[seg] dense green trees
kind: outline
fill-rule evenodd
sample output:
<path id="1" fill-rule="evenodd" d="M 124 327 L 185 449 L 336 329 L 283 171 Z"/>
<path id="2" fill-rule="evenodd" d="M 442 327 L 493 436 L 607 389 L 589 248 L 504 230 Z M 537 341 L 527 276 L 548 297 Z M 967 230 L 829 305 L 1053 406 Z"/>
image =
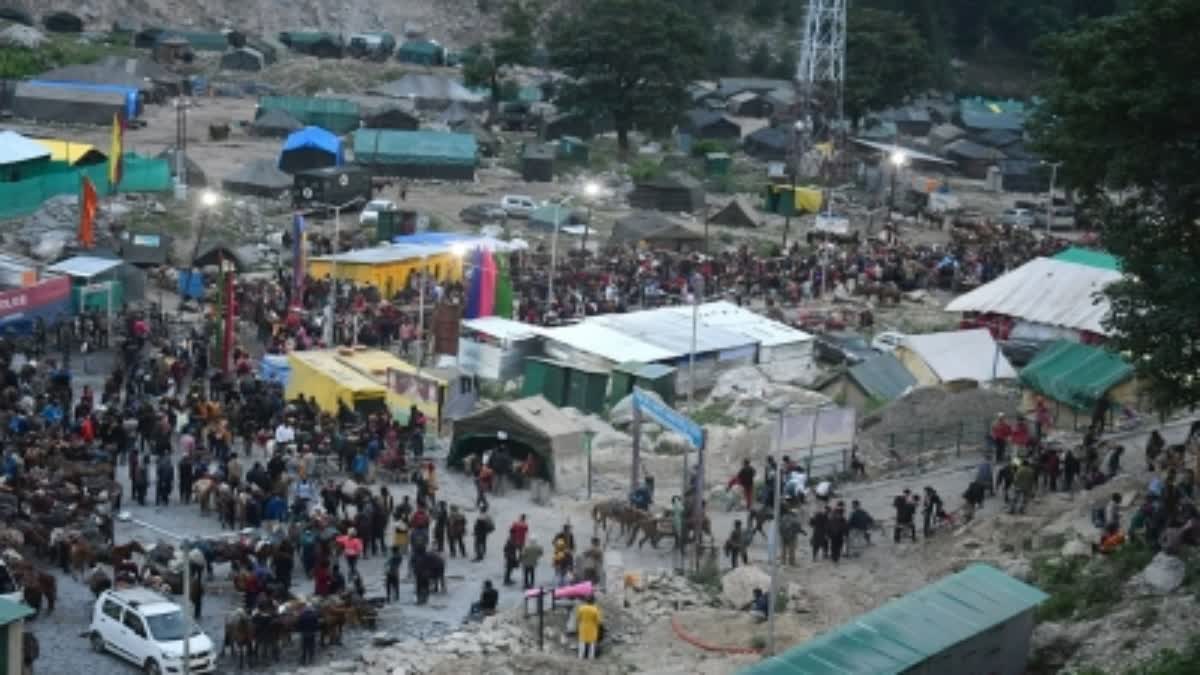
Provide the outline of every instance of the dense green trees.
<path id="1" fill-rule="evenodd" d="M 1200 106 L 1200 89 L 1195 85 L 1200 59 L 1196 38 L 1200 31 L 1200 4 L 1193 0 L 1141 0 L 1135 9 L 1118 16 L 1092 22 L 1080 30 L 1049 41 L 1046 51 L 1053 70 L 1037 120 L 1037 139 L 1044 154 L 1064 160 L 1061 176 L 1098 215 L 1105 247 L 1122 259 L 1126 279 L 1105 289 L 1113 308 L 1106 325 L 1114 332 L 1112 346 L 1133 356 L 1138 371 L 1150 380 L 1160 410 L 1200 403 L 1200 238 L 1200 118 L 1194 113 Z"/>
<path id="2" fill-rule="evenodd" d="M 926 45 L 908 18 L 895 12 L 862 8 L 849 11 L 847 30 L 846 78 L 844 96 L 847 120 L 856 125 L 868 111 L 897 103 L 931 83 L 931 62 Z"/>
<path id="3" fill-rule="evenodd" d="M 504 7 L 501 19 L 501 35 L 485 44 L 481 43 L 469 48 L 464 55 L 463 76 L 467 86 L 488 86 L 494 103 L 501 99 L 501 77 L 503 68 L 514 65 L 526 65 L 531 62 L 536 44 L 536 34 L 542 9 L 540 0 L 510 0 Z"/>

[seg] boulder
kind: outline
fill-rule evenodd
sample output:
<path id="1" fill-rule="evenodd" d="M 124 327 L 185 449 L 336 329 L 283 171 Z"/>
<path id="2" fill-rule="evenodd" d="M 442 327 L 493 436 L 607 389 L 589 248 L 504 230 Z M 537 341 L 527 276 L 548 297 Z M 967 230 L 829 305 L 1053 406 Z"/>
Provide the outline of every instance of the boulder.
<path id="1" fill-rule="evenodd" d="M 12 24 L 0 32 L 0 46 L 34 49 L 41 47 L 47 40 L 46 36 L 40 31 L 32 27 L 16 24 Z"/>
<path id="2" fill-rule="evenodd" d="M 1061 555 L 1068 558 L 1075 557 L 1090 557 L 1092 553 L 1090 546 L 1085 542 L 1079 539 L 1073 539 L 1065 543 L 1061 550 Z"/>
<path id="3" fill-rule="evenodd" d="M 1134 577 L 1131 581 L 1147 588 L 1150 592 L 1158 594 L 1167 594 L 1176 590 L 1182 585 L 1186 571 L 1184 561 L 1177 557 L 1161 552 L 1154 557 L 1149 565 L 1140 573 Z"/>
<path id="4" fill-rule="evenodd" d="M 765 571 L 758 567 L 750 565 L 745 565 L 726 573 L 722 578 L 722 586 L 721 597 L 728 606 L 736 608 L 743 607 L 753 599 L 753 589 L 758 588 L 766 592 L 770 585 L 770 577 Z"/>

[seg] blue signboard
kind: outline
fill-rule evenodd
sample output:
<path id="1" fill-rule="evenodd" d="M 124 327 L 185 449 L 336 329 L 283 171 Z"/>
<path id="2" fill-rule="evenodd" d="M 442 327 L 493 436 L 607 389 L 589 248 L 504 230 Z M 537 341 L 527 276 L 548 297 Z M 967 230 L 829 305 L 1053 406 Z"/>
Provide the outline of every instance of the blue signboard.
<path id="1" fill-rule="evenodd" d="M 646 414 L 662 426 L 678 433 L 686 438 L 692 446 L 698 449 L 704 446 L 704 432 L 702 428 L 687 417 L 669 407 L 660 400 L 646 394 L 642 389 L 635 387 L 633 391 L 633 404 L 634 408 Z"/>

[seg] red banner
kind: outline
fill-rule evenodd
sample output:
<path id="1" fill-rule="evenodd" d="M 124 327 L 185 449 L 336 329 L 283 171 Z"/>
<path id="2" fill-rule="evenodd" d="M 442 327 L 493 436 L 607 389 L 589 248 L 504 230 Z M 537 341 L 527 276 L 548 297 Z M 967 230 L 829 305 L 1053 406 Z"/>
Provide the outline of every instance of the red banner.
<path id="1" fill-rule="evenodd" d="M 70 279 L 66 277 L 55 277 L 29 287 L 0 292 L 0 318 L 20 313 L 35 313 L 40 309 L 50 305 L 69 303 L 71 287 Z"/>

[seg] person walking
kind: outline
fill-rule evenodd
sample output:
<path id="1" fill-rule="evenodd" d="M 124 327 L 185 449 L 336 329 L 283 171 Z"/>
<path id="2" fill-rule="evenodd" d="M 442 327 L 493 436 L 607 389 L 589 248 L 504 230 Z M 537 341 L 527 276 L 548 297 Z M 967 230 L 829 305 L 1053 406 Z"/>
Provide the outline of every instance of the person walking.
<path id="1" fill-rule="evenodd" d="M 755 471 L 749 459 L 745 459 L 742 466 L 739 470 L 730 480 L 727 484 L 726 491 L 729 491 L 735 484 L 741 487 L 747 512 L 753 508 L 753 494 Z"/>
<path id="2" fill-rule="evenodd" d="M 523 585 L 526 590 L 533 588 L 535 584 L 535 576 L 536 568 L 543 554 L 543 550 L 534 538 L 530 538 L 523 549 L 520 554 L 520 559 L 523 570 Z"/>
<path id="3" fill-rule="evenodd" d="M 796 566 L 796 553 L 799 535 L 804 533 L 803 525 L 800 516 L 794 510 L 788 509 L 781 513 L 779 526 L 783 547 L 782 556 L 784 565 Z"/>
<path id="4" fill-rule="evenodd" d="M 845 548 L 848 529 L 844 502 L 839 501 L 830 516 L 828 528 L 830 547 L 830 556 L 835 565 L 839 562 Z"/>
<path id="5" fill-rule="evenodd" d="M 439 553 L 443 553 L 446 539 L 449 520 L 449 515 L 446 502 L 442 501 L 438 503 L 436 515 L 434 522 L 434 536 L 435 550 Z"/>
<path id="6" fill-rule="evenodd" d="M 810 537 L 813 561 L 817 561 L 819 553 L 828 558 L 830 539 L 829 541 L 830 510 L 827 505 L 824 508 L 816 512 L 810 520 L 810 526 L 812 530 Z"/>
<path id="7" fill-rule="evenodd" d="M 926 486 L 924 490 L 925 494 L 923 509 L 923 535 L 926 539 L 931 535 L 935 521 L 944 517 L 944 504 L 939 494 L 930 486 Z"/>
<path id="8" fill-rule="evenodd" d="M 447 529 L 449 540 L 450 557 L 455 558 L 456 554 L 466 559 L 465 545 L 464 542 L 466 526 L 466 518 L 456 505 L 450 508 Z"/>
<path id="9" fill-rule="evenodd" d="M 393 546 L 385 565 L 385 578 L 386 602 L 399 601 L 400 570 L 403 564 L 403 556 L 398 547 Z"/>
<path id="10" fill-rule="evenodd" d="M 512 573 L 519 565 L 519 552 L 514 535 L 510 533 L 503 548 L 504 562 L 504 571 L 503 584 L 510 587 L 513 583 L 511 577 Z"/>
<path id="11" fill-rule="evenodd" d="M 203 601 L 205 591 L 202 579 L 202 574 L 190 570 L 186 573 L 192 573 L 192 578 L 190 584 L 190 598 L 193 608 L 193 621 L 197 623 L 201 621 Z"/>
<path id="12" fill-rule="evenodd" d="M 300 662 L 302 666 L 314 663 L 317 634 L 320 628 L 320 622 L 319 617 L 313 605 L 306 601 L 296 624 L 296 629 L 301 635 L 301 655 Z"/>
<path id="13" fill-rule="evenodd" d="M 1010 506 L 1010 514 L 1024 513 L 1028 502 L 1031 498 L 1036 487 L 1036 475 L 1029 462 L 1020 462 L 1013 476 L 1014 498 Z"/>
<path id="14" fill-rule="evenodd" d="M 473 540 L 475 556 L 473 562 L 481 562 L 486 555 L 487 549 L 487 539 L 490 534 L 495 528 L 493 521 L 484 508 L 477 517 L 473 527 Z"/>
<path id="15" fill-rule="evenodd" d="M 905 489 L 902 494 L 897 496 L 893 501 L 893 506 L 895 510 L 894 543 L 900 543 L 903 533 L 908 531 L 913 542 L 917 541 L 914 518 L 916 507 L 909 489 Z"/>
<path id="16" fill-rule="evenodd" d="M 576 608 L 576 617 L 579 659 L 596 659 L 596 645 L 599 639 L 600 627 L 602 620 L 602 612 L 596 604 L 594 596 L 589 596 L 585 602 Z"/>
<path id="17" fill-rule="evenodd" d="M 724 546 L 725 553 L 730 557 L 731 569 L 737 569 L 739 557 L 744 564 L 748 564 L 748 555 L 747 548 L 746 533 L 743 528 L 741 520 L 735 520 L 731 531 Z"/>
<path id="18" fill-rule="evenodd" d="M 528 526 L 526 514 L 522 513 L 517 520 L 510 527 L 510 534 L 517 548 L 518 552 L 524 548 L 528 533 Z"/>
<path id="19" fill-rule="evenodd" d="M 347 563 L 347 567 L 352 575 L 357 572 L 357 564 L 359 559 L 363 553 L 363 541 L 358 537 L 357 528 L 350 528 L 347 534 L 337 537 L 336 541 L 341 548 Z"/>

